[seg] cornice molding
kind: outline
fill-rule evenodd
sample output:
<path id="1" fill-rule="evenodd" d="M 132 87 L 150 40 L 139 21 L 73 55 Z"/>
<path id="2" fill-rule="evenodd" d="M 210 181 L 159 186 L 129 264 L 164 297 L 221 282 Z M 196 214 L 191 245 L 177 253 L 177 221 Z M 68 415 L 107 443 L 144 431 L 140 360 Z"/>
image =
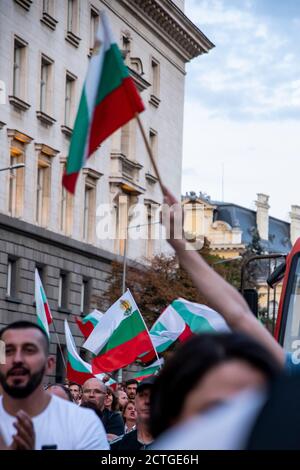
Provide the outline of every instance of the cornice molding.
<path id="1" fill-rule="evenodd" d="M 121 4 L 131 11 L 131 13 L 139 19 L 145 22 L 154 29 L 169 46 L 176 50 L 186 62 L 204 53 L 207 53 L 215 46 L 189 19 L 171 0 L 120 0 Z"/>

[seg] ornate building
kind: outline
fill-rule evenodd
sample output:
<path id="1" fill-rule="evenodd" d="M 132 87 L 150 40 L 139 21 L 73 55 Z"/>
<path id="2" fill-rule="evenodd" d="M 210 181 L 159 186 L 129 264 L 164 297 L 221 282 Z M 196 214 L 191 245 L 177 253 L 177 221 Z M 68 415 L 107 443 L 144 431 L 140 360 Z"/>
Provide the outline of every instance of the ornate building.
<path id="1" fill-rule="evenodd" d="M 106 288 L 106 282 L 112 260 L 123 254 L 125 234 L 133 235 L 127 224 L 135 225 L 135 215 L 131 209 L 138 203 L 145 222 L 144 235 L 128 242 L 128 256 L 132 259 L 141 259 L 166 250 L 166 244 L 153 239 L 153 229 L 158 219 L 158 211 L 162 198 L 155 174 L 145 151 L 145 147 L 134 120 L 106 140 L 89 160 L 87 166 L 81 173 L 74 198 L 62 189 L 61 180 L 68 151 L 73 123 L 99 20 L 99 10 L 104 9 L 108 13 L 114 34 L 130 72 L 147 107 L 141 118 L 163 178 L 174 194 L 180 195 L 185 64 L 214 47 L 206 36 L 184 15 L 184 0 L 90 0 L 1 0 L 0 7 L 0 169 L 18 165 L 18 168 L 0 172 L 0 268 L 2 274 L 0 288 L 0 326 L 25 316 L 34 319 L 35 311 L 33 300 L 35 267 L 39 268 L 62 343 L 63 320 L 73 314 L 88 313 Z M 103 225 L 105 207 L 109 212 L 108 222 Z M 61 374 L 61 363 L 57 362 L 57 379 Z M 72 331 L 77 336 L 77 331 L 72 322 Z"/>

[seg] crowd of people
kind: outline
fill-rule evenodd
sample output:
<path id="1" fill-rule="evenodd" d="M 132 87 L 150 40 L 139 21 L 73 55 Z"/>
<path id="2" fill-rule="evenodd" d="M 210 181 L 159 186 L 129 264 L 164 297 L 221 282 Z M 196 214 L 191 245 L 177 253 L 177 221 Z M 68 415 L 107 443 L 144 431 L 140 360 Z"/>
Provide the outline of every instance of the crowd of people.
<path id="1" fill-rule="evenodd" d="M 205 296 L 210 307 L 219 312 L 231 329 L 230 333 L 222 333 L 195 335 L 174 350 L 157 376 L 148 377 L 139 383 L 133 379 L 118 385 L 115 391 L 96 378 L 90 378 L 81 386 L 75 383 L 43 385 L 53 366 L 53 359 L 49 354 L 49 339 L 38 325 L 23 321 L 12 323 L 0 331 L 0 339 L 6 343 L 6 363 L 0 366 L 0 449 L 50 449 L 95 450 L 185 449 L 222 448 L 238 449 L 271 447 L 278 438 L 278 420 L 284 422 L 285 416 L 290 416 L 290 426 L 296 425 L 297 416 L 295 399 L 285 399 L 291 390 L 296 397 L 300 385 L 297 377 L 293 384 L 285 377 L 285 370 L 293 374 L 299 367 L 254 316 L 242 296 L 213 270 L 209 267 L 198 253 L 188 249 L 184 238 L 174 238 L 175 211 L 179 204 L 168 190 L 164 188 L 165 201 L 171 208 L 171 223 L 169 235 L 169 242 L 176 252 L 180 263 L 187 270 L 199 292 Z M 280 417 L 274 411 L 274 401 L 276 397 L 279 408 L 284 401 L 285 411 Z M 285 432 L 285 447 L 297 448 L 297 440 L 289 439 Z M 221 435 L 220 422 L 225 426 L 226 432 Z M 267 434 L 269 442 L 263 441 Z M 273 431 L 274 439 L 269 438 Z"/>

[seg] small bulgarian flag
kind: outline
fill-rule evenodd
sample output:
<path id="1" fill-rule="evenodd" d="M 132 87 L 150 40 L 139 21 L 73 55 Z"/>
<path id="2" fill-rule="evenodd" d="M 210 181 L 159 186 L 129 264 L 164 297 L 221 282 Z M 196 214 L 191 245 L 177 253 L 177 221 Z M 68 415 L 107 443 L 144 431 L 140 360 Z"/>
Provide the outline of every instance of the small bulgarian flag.
<path id="1" fill-rule="evenodd" d="M 49 326 L 53 320 L 49 305 L 47 299 L 40 277 L 37 268 L 35 271 L 35 294 L 36 310 L 38 321 L 39 326 L 44 330 L 49 338 L 50 336 L 49 330 Z"/>
<path id="2" fill-rule="evenodd" d="M 88 337 L 99 322 L 103 315 L 103 313 L 95 309 L 92 312 L 81 319 L 76 316 L 76 322 L 81 332 L 85 338 L 86 340 Z"/>
<path id="3" fill-rule="evenodd" d="M 83 360 L 79 355 L 76 348 L 75 342 L 71 333 L 67 320 L 65 320 L 65 332 L 67 351 L 67 377 L 69 381 L 74 382 L 80 385 L 83 385 L 85 381 L 91 378 L 95 377 L 102 381 L 105 376 L 105 373 L 99 374 L 93 374 L 91 365 Z M 116 383 L 113 379 L 109 379 L 106 383 L 107 386 L 115 387 Z"/>
<path id="4" fill-rule="evenodd" d="M 105 12 L 101 12 L 99 26 L 97 33 L 93 55 L 92 55 L 82 93 L 76 118 L 65 172 L 63 178 L 63 184 L 68 191 L 74 193 L 79 172 L 84 165 L 86 161 L 102 142 L 114 132 L 133 118 L 135 114 L 144 111 L 144 105 L 126 66 L 123 61 L 121 53 L 113 37 L 110 25 Z"/>
<path id="5" fill-rule="evenodd" d="M 161 353 L 170 347 L 176 341 L 183 342 L 193 334 L 197 334 L 211 332 L 226 332 L 230 330 L 227 324 L 221 315 L 217 312 L 205 305 L 192 302 L 182 298 L 178 298 L 171 303 L 162 313 L 150 329 L 150 335 L 157 352 Z M 152 351 L 140 357 L 141 360 L 146 363 L 155 358 Z"/>
<path id="6" fill-rule="evenodd" d="M 137 381 L 141 381 L 145 379 L 147 377 L 155 375 L 159 372 L 162 366 L 164 361 L 162 357 L 161 359 L 159 359 L 147 367 L 144 368 L 134 374 L 133 378 L 137 380 Z"/>
<path id="7" fill-rule="evenodd" d="M 152 351 L 153 347 L 146 325 L 132 296 L 128 289 L 107 311 L 103 316 L 96 327 L 88 338 L 83 347 L 92 352 L 95 356 L 92 362 L 93 373 L 104 372 L 110 372 L 124 367 L 134 362 L 138 356 L 145 352 Z"/>

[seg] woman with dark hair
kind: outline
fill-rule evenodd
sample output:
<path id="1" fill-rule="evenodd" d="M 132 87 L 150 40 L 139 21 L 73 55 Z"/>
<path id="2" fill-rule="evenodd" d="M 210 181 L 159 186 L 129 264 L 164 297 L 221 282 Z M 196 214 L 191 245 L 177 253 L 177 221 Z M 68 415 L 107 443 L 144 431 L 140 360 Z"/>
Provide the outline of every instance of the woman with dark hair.
<path id="1" fill-rule="evenodd" d="M 152 435 L 156 437 L 175 424 L 181 423 L 194 416 L 246 389 L 262 389 L 280 373 L 280 366 L 263 346 L 243 334 L 231 333 L 229 334 L 208 334 L 196 335 L 180 346 L 168 360 L 153 386 L 151 397 L 150 425 Z"/>
<path id="2" fill-rule="evenodd" d="M 136 427 L 136 417 L 137 419 L 136 413 L 135 404 L 133 400 L 129 400 L 125 405 L 122 414 L 125 426 L 125 434 L 135 429 Z"/>
<path id="3" fill-rule="evenodd" d="M 119 406 L 118 399 L 113 391 L 110 387 L 107 387 L 107 392 L 106 396 L 104 400 L 104 407 L 111 411 L 116 412 L 114 411 L 119 411 Z"/>

